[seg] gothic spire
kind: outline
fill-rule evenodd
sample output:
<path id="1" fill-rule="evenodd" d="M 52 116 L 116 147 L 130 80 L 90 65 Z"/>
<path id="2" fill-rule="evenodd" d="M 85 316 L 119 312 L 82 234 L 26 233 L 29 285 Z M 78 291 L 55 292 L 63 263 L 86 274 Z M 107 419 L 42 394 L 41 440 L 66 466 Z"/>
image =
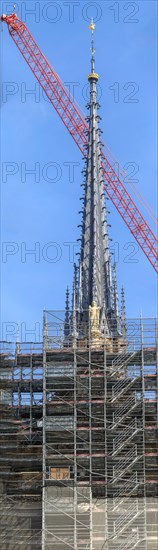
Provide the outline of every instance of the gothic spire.
<path id="1" fill-rule="evenodd" d="M 69 289 L 67 286 L 66 291 L 65 309 L 65 313 L 64 330 L 64 340 L 67 341 L 68 341 L 70 333 L 70 318 L 69 301 Z"/>
<path id="2" fill-rule="evenodd" d="M 100 318 L 103 322 L 103 311 L 106 312 L 107 320 L 113 317 L 113 288 L 111 266 L 108 239 L 108 226 L 106 216 L 106 211 L 104 191 L 104 184 L 101 159 L 101 147 L 99 123 L 100 117 L 98 114 L 99 105 L 97 101 L 97 82 L 99 77 L 95 70 L 94 23 L 92 21 L 89 27 L 92 33 L 91 42 L 91 72 L 88 76 L 90 87 L 89 115 L 87 118 L 89 124 L 88 135 L 88 143 L 85 173 L 85 188 L 83 201 L 82 238 L 79 273 L 80 271 L 79 298 L 80 312 L 87 310 L 87 316 L 89 307 L 94 301 L 100 312 Z M 86 314 L 83 314 L 86 319 Z"/>
<path id="3" fill-rule="evenodd" d="M 74 274 L 73 283 L 72 302 L 72 335 L 74 344 L 75 344 L 77 335 L 77 267 L 75 263 L 74 265 Z"/>
<path id="4" fill-rule="evenodd" d="M 114 311 L 116 316 L 119 316 L 118 299 L 117 283 L 116 270 L 116 263 L 114 263 L 113 268 L 113 285 L 114 301 Z"/>
<path id="5" fill-rule="evenodd" d="M 116 262 L 114 262 L 113 269 L 113 300 L 114 320 L 114 325 L 116 333 L 116 337 L 120 332 L 120 324 L 119 307 L 118 292 L 117 285 L 117 281 L 116 266 Z"/>
<path id="6" fill-rule="evenodd" d="M 16 348 L 15 346 L 16 352 L 16 356 L 19 352 L 20 354 L 20 345 L 19 341 L 20 343 L 19 328 L 19 323 L 17 324 L 16 337 Z"/>
<path id="7" fill-rule="evenodd" d="M 126 317 L 125 300 L 125 296 L 124 289 L 122 286 L 121 293 L 121 329 L 123 341 L 126 341 L 127 329 L 126 321 Z"/>
<path id="8" fill-rule="evenodd" d="M 96 315 L 95 324 L 95 336 L 94 341 L 96 345 L 101 341 L 102 334 L 104 329 L 109 339 L 120 337 L 120 323 L 118 303 L 118 298 L 116 274 L 116 266 L 114 267 L 112 276 L 111 259 L 109 245 L 108 229 L 103 172 L 102 167 L 102 152 L 101 131 L 99 125 L 100 117 L 98 113 L 100 106 L 97 100 L 97 84 L 99 76 L 95 71 L 95 53 L 94 34 L 95 26 L 92 20 L 89 27 L 91 31 L 91 71 L 88 77 L 90 92 L 90 96 L 88 106 L 88 115 L 86 119 L 88 123 L 88 128 L 86 131 L 87 138 L 85 166 L 82 172 L 84 176 L 83 191 L 83 195 L 81 199 L 83 202 L 81 213 L 82 219 L 79 225 L 81 229 L 81 245 L 79 257 L 79 266 L 74 268 L 73 292 L 71 322 L 71 335 L 75 343 L 77 338 L 81 339 L 87 336 L 88 323 L 90 312 L 92 317 Z"/>

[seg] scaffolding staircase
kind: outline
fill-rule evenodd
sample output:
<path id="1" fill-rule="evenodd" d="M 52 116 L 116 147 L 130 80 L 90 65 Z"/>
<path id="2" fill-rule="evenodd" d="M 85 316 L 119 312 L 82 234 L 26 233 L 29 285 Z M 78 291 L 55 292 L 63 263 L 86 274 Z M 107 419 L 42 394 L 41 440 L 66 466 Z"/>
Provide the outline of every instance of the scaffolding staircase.
<path id="1" fill-rule="evenodd" d="M 133 465 L 142 457 L 137 454 L 137 447 L 136 445 L 132 445 L 134 446 L 126 453 L 122 459 L 118 461 L 118 463 L 114 466 L 113 467 L 113 479 L 112 483 L 115 483 L 125 475 L 133 466 Z"/>
<path id="2" fill-rule="evenodd" d="M 129 395 L 125 396 L 123 402 L 123 406 L 121 400 L 121 406 L 117 406 L 114 412 L 113 413 L 113 420 L 110 426 L 110 430 L 114 430 L 119 426 L 117 425 L 124 423 L 125 425 L 125 420 L 133 413 L 136 408 L 140 406 L 140 399 L 138 399 L 137 392 L 135 391 Z"/>
<path id="3" fill-rule="evenodd" d="M 139 546 L 139 537 L 137 532 L 133 534 L 128 542 L 127 542 L 126 537 L 124 541 L 120 544 L 114 540 L 111 546 L 111 550 L 133 550 Z M 117 539 L 117 535 L 115 538 Z"/>
<path id="4" fill-rule="evenodd" d="M 130 442 L 141 430 L 138 424 L 136 416 L 131 422 L 131 423 L 127 425 L 123 432 L 119 433 L 114 439 L 113 442 L 113 446 L 112 457 L 115 457 L 119 452 L 123 450 L 123 448 L 127 446 Z"/>
<path id="5" fill-rule="evenodd" d="M 146 550 L 145 531 L 145 514 L 143 496 L 140 505 L 139 494 L 141 494 L 144 482 L 143 475 L 144 448 L 143 447 L 143 422 L 142 417 L 143 395 L 140 389 L 142 386 L 141 373 L 136 377 L 135 370 L 134 359 L 137 352 L 135 351 L 130 354 L 129 350 L 114 359 L 110 373 L 110 381 L 108 387 L 108 401 L 109 429 L 110 439 L 108 453 L 108 494 L 112 496 L 108 512 L 108 541 L 107 546 L 108 550 L 134 550 L 134 548 L 138 548 L 142 550 Z M 139 392 L 136 390 L 139 386 Z"/>
<path id="6" fill-rule="evenodd" d="M 121 380 L 115 384 L 114 385 L 112 391 L 112 398 L 111 402 L 113 403 L 124 394 L 128 390 L 139 381 L 140 377 L 139 376 L 132 378 L 131 378 L 128 382 L 126 378 L 122 380 Z"/>
<path id="7" fill-rule="evenodd" d="M 114 512 L 120 507 L 122 507 L 122 508 L 126 505 L 127 499 L 128 498 L 132 496 L 138 489 L 139 488 L 139 484 L 137 480 L 137 472 L 136 472 L 129 478 L 131 479 L 126 482 L 124 482 L 123 491 L 123 495 L 121 499 L 120 496 L 120 488 L 115 494 L 115 495 L 112 500 L 111 511 Z"/>
<path id="8" fill-rule="evenodd" d="M 124 376 L 127 371 L 128 364 L 136 357 L 137 353 L 137 351 L 132 351 L 132 353 L 130 353 L 130 348 L 129 346 L 128 351 L 122 353 L 113 359 L 112 364 L 110 371 L 110 374 L 111 378 L 117 376 L 118 373 L 120 377 L 122 372 Z"/>

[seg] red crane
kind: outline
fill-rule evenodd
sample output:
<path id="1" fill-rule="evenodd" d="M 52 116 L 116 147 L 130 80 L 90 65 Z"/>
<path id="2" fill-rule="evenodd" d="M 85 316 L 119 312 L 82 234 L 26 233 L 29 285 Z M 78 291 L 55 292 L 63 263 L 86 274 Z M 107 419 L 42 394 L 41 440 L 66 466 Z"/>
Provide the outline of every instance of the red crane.
<path id="1" fill-rule="evenodd" d="M 14 13 L 8 16 L 2 15 L 1 20 L 6 22 L 11 36 L 44 91 L 84 156 L 86 156 L 87 133 L 88 127 L 84 117 L 76 105 L 57 74 L 53 69 L 43 54 L 24 23 L 18 19 L 17 15 Z M 158 242 L 153 232 L 147 223 L 122 182 L 121 177 L 116 172 L 114 167 L 103 151 L 102 154 L 102 162 L 106 193 L 112 201 L 117 210 L 125 222 L 132 234 L 154 268 L 158 273 Z"/>

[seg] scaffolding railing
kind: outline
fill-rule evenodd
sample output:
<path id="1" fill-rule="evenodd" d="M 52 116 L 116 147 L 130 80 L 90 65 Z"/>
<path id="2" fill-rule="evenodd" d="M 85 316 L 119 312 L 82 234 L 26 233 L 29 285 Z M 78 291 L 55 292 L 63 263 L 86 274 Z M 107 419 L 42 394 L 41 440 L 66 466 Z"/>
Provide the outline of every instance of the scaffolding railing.
<path id="1" fill-rule="evenodd" d="M 0 453 L 0 546 L 1 550 L 20 548 L 25 550 L 39 549 L 41 542 L 41 526 L 42 506 L 41 502 L 42 484 L 42 431 L 37 424 L 38 420 L 42 415 L 42 402 L 40 402 L 39 391 L 42 398 L 43 380 L 43 368 L 42 343 L 16 343 L 2 342 L 0 360 L 0 387 L 5 392 L 9 392 L 10 400 L 3 399 L 0 403 L 1 414 L 0 423 L 1 434 Z"/>
<path id="2" fill-rule="evenodd" d="M 66 547 L 79 549 L 88 548 L 122 549 L 146 548 L 145 503 L 141 507 L 138 501 L 138 494 L 143 499 L 145 483 L 144 478 L 143 406 L 145 394 L 143 390 L 142 381 L 144 374 L 142 370 L 142 348 L 144 351 L 146 363 L 153 364 L 155 360 L 155 353 L 154 348 L 155 342 L 153 334 L 155 329 L 151 321 L 145 323 L 145 337 L 142 343 L 140 320 L 127 322 L 127 335 L 126 350 L 120 348 L 120 352 L 108 352 L 107 337 L 96 351 L 91 346 L 90 335 L 81 343 L 71 337 L 64 343 L 64 318 L 61 312 L 46 312 L 45 345 L 45 371 L 48 378 L 54 377 L 54 390 L 56 395 L 51 398 L 48 392 L 53 390 L 53 382 L 50 387 L 46 379 L 46 415 L 57 415 L 57 410 L 60 406 L 58 414 L 66 415 L 66 411 L 74 417 L 73 429 L 63 425 L 66 442 L 64 442 L 60 425 L 57 440 L 45 441 L 45 458 L 47 465 L 50 461 L 60 469 L 69 467 L 68 479 L 63 481 L 56 478 L 56 472 L 50 480 L 50 469 L 44 478 L 46 490 L 43 502 L 47 500 L 46 495 L 48 490 L 54 489 L 55 485 L 60 485 L 64 494 L 64 489 L 73 485 L 74 489 L 73 501 L 74 505 L 74 514 L 71 526 L 71 535 L 67 536 L 62 532 L 60 539 Z M 82 482 L 83 487 L 91 488 L 86 504 L 87 514 L 87 527 L 84 523 L 84 539 L 78 524 L 76 491 Z M 100 537 L 96 536 L 94 503 L 97 490 L 105 501 L 104 513 L 100 512 L 104 518 L 104 528 L 100 533 Z M 71 371 L 71 388 L 65 375 L 63 364 L 67 362 L 74 364 L 74 389 L 72 389 L 73 376 Z M 54 548 L 58 548 L 53 536 L 53 526 L 48 541 L 54 541 Z M 61 376 L 66 382 L 65 395 L 62 387 Z M 65 522 L 64 503 L 60 520 Z M 47 542 L 43 534 L 43 549 L 47 548 Z M 55 518 L 52 513 L 51 522 L 55 524 Z M 47 518 L 43 518 L 43 525 L 47 523 Z M 81 502 L 81 509 L 84 510 L 84 502 Z M 83 476 L 81 483 L 80 472 Z M 113 502 L 113 511 L 111 507 Z"/>
<path id="3" fill-rule="evenodd" d="M 158 425 L 156 347 L 155 320 L 127 320 L 127 336 L 126 349 L 120 346 L 110 346 L 110 341 L 103 333 L 101 345 L 96 349 L 91 344 L 90 326 L 86 338 L 79 341 L 73 339 L 72 334 L 66 344 L 64 338 L 64 312 L 45 312 L 46 325 L 43 344 L 20 343 L 16 346 L 5 342 L 1 346 L 0 385 L 1 396 L 0 405 L 2 416 L 0 423 L 2 432 L 1 448 L 0 475 L 1 507 L 2 536 L 0 542 L 2 550 L 20 545 L 23 550 L 36 548 L 44 550 L 61 550 L 62 546 L 76 550 L 123 550 L 146 549 L 148 534 L 146 520 L 146 494 L 156 493 L 158 486 L 158 476 L 156 468 L 157 446 L 156 429 Z"/>
<path id="4" fill-rule="evenodd" d="M 126 448 L 128 443 L 138 434 L 141 429 L 136 417 L 125 427 L 123 428 L 125 429 L 118 434 L 113 441 L 113 449 L 112 453 L 111 453 L 113 457 L 117 455 L 117 453 L 121 450 L 126 446 Z"/>
<path id="5" fill-rule="evenodd" d="M 119 398 L 133 385 L 137 382 L 138 382 L 139 378 L 138 376 L 132 376 L 134 377 L 130 379 L 129 376 L 125 376 L 127 377 L 114 384 L 112 391 L 112 401 L 113 403 Z"/>

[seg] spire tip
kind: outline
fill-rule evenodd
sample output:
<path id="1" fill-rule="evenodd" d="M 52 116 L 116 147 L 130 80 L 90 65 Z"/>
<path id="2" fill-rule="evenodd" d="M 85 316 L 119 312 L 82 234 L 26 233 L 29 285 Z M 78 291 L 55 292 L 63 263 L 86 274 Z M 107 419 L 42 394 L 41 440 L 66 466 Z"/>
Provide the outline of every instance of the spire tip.
<path id="1" fill-rule="evenodd" d="M 94 34 L 95 24 L 92 17 L 90 25 L 88 27 L 91 31 L 92 35 L 91 33 L 91 72 L 88 76 L 88 80 L 90 81 L 92 79 L 97 81 L 99 77 L 100 76 L 96 73 L 95 72 L 95 55 L 94 38 Z"/>

